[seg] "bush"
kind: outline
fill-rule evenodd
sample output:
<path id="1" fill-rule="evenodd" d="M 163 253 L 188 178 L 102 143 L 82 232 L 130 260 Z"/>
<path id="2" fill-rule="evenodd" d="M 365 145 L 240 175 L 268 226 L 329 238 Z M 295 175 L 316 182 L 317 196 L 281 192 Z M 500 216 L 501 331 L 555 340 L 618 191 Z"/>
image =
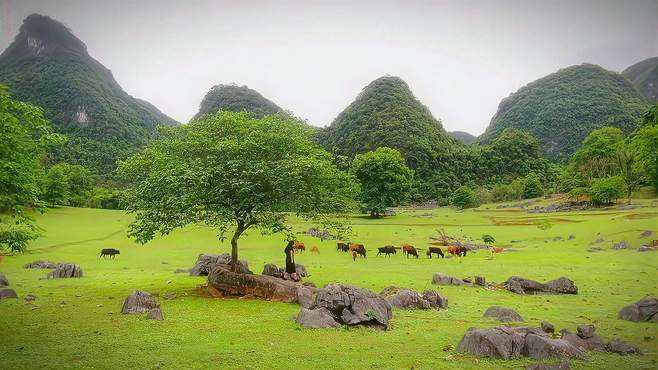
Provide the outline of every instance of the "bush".
<path id="1" fill-rule="evenodd" d="M 498 184 L 493 187 L 491 194 L 494 202 L 499 202 L 507 200 L 508 195 L 510 192 L 509 186 L 504 184 Z"/>
<path id="2" fill-rule="evenodd" d="M 491 191 L 483 187 L 479 187 L 475 189 L 474 194 L 476 204 L 483 204 L 492 203 L 494 199 Z"/>
<path id="3" fill-rule="evenodd" d="M 111 190 L 104 188 L 94 188 L 93 194 L 91 198 L 87 204 L 87 206 L 92 208 L 113 209 L 121 209 L 119 202 L 120 198 L 120 192 Z"/>
<path id="4" fill-rule="evenodd" d="M 619 176 L 613 176 L 594 181 L 588 191 L 592 201 L 595 205 L 599 205 L 603 206 L 611 204 L 624 195 L 626 191 L 626 186 L 623 178 Z"/>
<path id="5" fill-rule="evenodd" d="M 525 185 L 525 183 L 524 178 L 516 178 L 508 187 L 507 200 L 518 200 L 522 199 L 524 191 Z"/>
<path id="6" fill-rule="evenodd" d="M 477 203 L 473 192 L 468 186 L 462 186 L 453 192 L 451 199 L 451 203 L 455 206 L 461 209 L 468 208 L 477 207 Z"/>
<path id="7" fill-rule="evenodd" d="M 524 180 L 523 197 L 527 199 L 530 198 L 534 198 L 538 197 L 543 196 L 544 191 L 543 186 L 539 177 L 536 173 L 532 172 L 526 176 Z"/>
<path id="8" fill-rule="evenodd" d="M 570 190 L 567 194 L 568 199 L 575 201 L 580 201 L 588 198 L 589 196 L 588 189 L 584 187 L 577 187 Z"/>

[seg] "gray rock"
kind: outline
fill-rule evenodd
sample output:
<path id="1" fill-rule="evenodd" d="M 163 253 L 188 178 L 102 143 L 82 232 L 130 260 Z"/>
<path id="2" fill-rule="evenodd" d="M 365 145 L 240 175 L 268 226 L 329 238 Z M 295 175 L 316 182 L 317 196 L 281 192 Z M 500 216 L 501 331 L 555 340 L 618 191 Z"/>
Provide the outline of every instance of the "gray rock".
<path id="1" fill-rule="evenodd" d="M 640 349 L 627 343 L 617 339 L 614 339 L 608 343 L 605 347 L 607 351 L 624 355 L 631 355 L 636 354 L 640 355 L 644 352 Z"/>
<path id="2" fill-rule="evenodd" d="M 545 321 L 542 321 L 541 326 L 542 331 L 543 331 L 546 333 L 553 333 L 555 332 L 555 328 L 554 325 L 549 322 Z"/>
<path id="3" fill-rule="evenodd" d="M 577 294 L 577 288 L 573 281 L 565 277 L 562 277 L 543 284 L 539 282 L 515 276 L 511 276 L 504 284 L 509 291 L 519 294 L 539 294 L 543 293 L 554 294 Z"/>
<path id="4" fill-rule="evenodd" d="M 340 323 L 350 325 L 369 325 L 382 326 L 387 328 L 392 317 L 392 306 L 382 297 L 368 290 L 347 285 L 330 284 L 318 290 L 316 294 L 316 306 L 325 308 L 331 312 L 338 319 Z"/>
<path id="5" fill-rule="evenodd" d="M 468 353 L 475 356 L 508 359 L 516 358 L 520 356 L 525 336 L 508 327 L 497 327 L 483 329 L 471 328 L 469 329 L 458 344 L 456 351 L 462 353 Z"/>
<path id="6" fill-rule="evenodd" d="M 616 250 L 623 249 L 627 249 L 631 246 L 630 245 L 627 241 L 623 240 L 621 241 L 613 244 L 613 249 L 618 249 Z"/>
<path id="7" fill-rule="evenodd" d="M 230 270 L 231 258 L 230 253 L 225 253 L 220 255 L 200 254 L 195 264 L 189 271 L 191 276 L 207 276 L 212 268 L 212 267 L 217 266 L 221 268 Z M 238 273 L 252 274 L 248 267 L 248 262 L 241 260 L 238 265 Z"/>
<path id="8" fill-rule="evenodd" d="M 475 284 L 481 286 L 487 286 L 485 277 L 481 276 L 475 276 Z"/>
<path id="9" fill-rule="evenodd" d="M 399 288 L 391 286 L 384 289 L 379 295 L 383 296 L 393 307 L 405 309 L 427 309 L 431 308 L 430 303 L 423 298 L 419 293 L 410 289 Z"/>
<path id="10" fill-rule="evenodd" d="M 561 362 L 563 363 L 552 364 L 548 364 L 542 363 L 532 364 L 527 367 L 526 366 L 526 370 L 571 370 L 571 368 L 568 362 Z"/>
<path id="11" fill-rule="evenodd" d="M 45 260 L 38 260 L 24 265 L 23 268 L 28 269 L 55 269 L 57 265 L 58 264 Z"/>
<path id="12" fill-rule="evenodd" d="M 29 302 L 36 300 L 37 297 L 35 295 L 31 294 L 27 294 L 24 298 L 24 301 Z"/>
<path id="13" fill-rule="evenodd" d="M 168 300 L 172 300 L 176 298 L 177 296 L 178 295 L 174 292 L 169 292 L 164 294 L 164 298 Z"/>
<path id="14" fill-rule="evenodd" d="M 439 272 L 438 272 L 433 275 L 432 280 L 432 284 L 439 285 L 469 285 L 461 279 L 449 276 Z"/>
<path id="15" fill-rule="evenodd" d="M 645 238 L 650 237 L 653 233 L 654 232 L 650 230 L 646 230 L 644 231 L 640 234 L 641 239 L 642 238 Z"/>
<path id="16" fill-rule="evenodd" d="M 0 288 L 9 286 L 10 285 L 8 280 L 4 274 L 0 274 Z"/>
<path id="17" fill-rule="evenodd" d="M 583 338 L 578 334 L 574 334 L 565 329 L 561 330 L 561 339 L 566 340 L 574 346 L 582 350 L 587 350 L 604 351 L 604 344 L 603 340 L 599 337 L 591 333 L 591 337 Z"/>
<path id="18" fill-rule="evenodd" d="M 644 252 L 651 251 L 655 251 L 656 249 L 647 245 L 642 245 L 638 248 L 638 252 Z"/>
<path id="19" fill-rule="evenodd" d="M 132 314 L 139 313 L 148 312 L 152 309 L 160 307 L 160 303 L 155 300 L 150 293 L 144 291 L 138 290 L 134 290 L 125 300 L 122 307 L 121 313 L 126 314 Z"/>
<path id="20" fill-rule="evenodd" d="M 279 267 L 274 264 L 270 263 L 266 264 L 265 264 L 263 269 L 262 274 L 263 275 L 271 276 L 281 278 L 283 277 L 283 274 Z"/>
<path id="21" fill-rule="evenodd" d="M 319 328 L 340 327 L 341 325 L 338 321 L 336 317 L 327 309 L 323 307 L 312 309 L 302 308 L 297 317 L 295 321 L 304 327 L 309 328 Z"/>
<path id="22" fill-rule="evenodd" d="M 566 294 L 577 294 L 578 290 L 576 286 L 573 281 L 565 277 L 561 277 L 559 278 L 545 283 L 546 290 L 551 293 Z"/>
<path id="23" fill-rule="evenodd" d="M 520 322 L 524 321 L 522 317 L 513 309 L 496 306 L 492 306 L 487 309 L 484 314 L 484 317 L 491 317 L 495 318 L 499 321 L 504 322 Z"/>
<path id="24" fill-rule="evenodd" d="M 174 270 L 174 273 L 189 273 L 190 271 L 190 269 L 186 269 L 181 268 Z"/>
<path id="25" fill-rule="evenodd" d="M 151 320 L 160 320 L 158 321 L 164 320 L 164 316 L 162 311 L 160 307 L 156 307 L 149 310 L 147 314 L 146 319 Z"/>
<path id="26" fill-rule="evenodd" d="M 584 359 L 585 353 L 567 341 L 562 339 L 553 339 L 534 334 L 528 334 L 525 338 L 522 354 L 525 356 L 540 360 L 548 358 L 569 358 Z"/>
<path id="27" fill-rule="evenodd" d="M 47 276 L 48 279 L 63 278 L 78 278 L 83 276 L 83 272 L 80 266 L 76 264 L 70 263 L 58 263 L 54 270 L 50 271 Z"/>
<path id="28" fill-rule="evenodd" d="M 245 296 L 263 299 L 293 303 L 297 302 L 297 289 L 301 284 L 288 280 L 266 275 L 257 275 L 230 271 L 229 265 L 218 263 L 213 266 L 208 276 L 208 283 L 214 293 L 220 296 Z"/>
<path id="29" fill-rule="evenodd" d="M 568 236 L 568 240 L 574 240 L 576 237 L 575 236 L 571 234 L 571 235 Z"/>
<path id="30" fill-rule="evenodd" d="M 592 325 L 581 325 L 577 327 L 577 335 L 583 339 L 587 339 L 593 337 L 595 332 L 595 327 Z"/>
<path id="31" fill-rule="evenodd" d="M 313 289 L 302 285 L 297 288 L 297 301 L 302 307 L 307 309 L 311 309 L 315 307 Z"/>
<path id="32" fill-rule="evenodd" d="M 430 304 L 430 307 L 438 309 L 446 309 L 448 306 L 448 298 L 442 295 L 434 290 L 428 289 L 423 291 L 422 298 Z"/>
<path id="33" fill-rule="evenodd" d="M 619 313 L 619 318 L 625 320 L 636 322 L 645 321 L 651 321 L 658 322 L 658 298 L 654 297 L 646 297 L 635 303 L 624 307 Z"/>
<path id="34" fill-rule="evenodd" d="M 295 269 L 298 275 L 302 277 L 306 277 L 310 276 L 307 271 L 306 267 L 304 265 L 295 263 Z M 285 271 L 285 267 L 283 270 Z"/>
<path id="35" fill-rule="evenodd" d="M 0 289 L 0 300 L 4 299 L 13 298 L 18 298 L 17 294 L 16 293 L 13 289 L 7 288 L 3 288 L 5 289 Z"/>

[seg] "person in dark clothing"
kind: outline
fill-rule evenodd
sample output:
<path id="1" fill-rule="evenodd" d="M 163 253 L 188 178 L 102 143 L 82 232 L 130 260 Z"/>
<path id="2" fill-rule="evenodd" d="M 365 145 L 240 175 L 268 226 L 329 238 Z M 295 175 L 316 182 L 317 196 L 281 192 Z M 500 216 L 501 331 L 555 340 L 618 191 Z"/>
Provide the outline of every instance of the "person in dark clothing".
<path id="1" fill-rule="evenodd" d="M 295 281 L 299 281 L 299 277 L 297 273 L 296 274 L 296 269 L 294 259 L 294 241 L 289 241 L 284 251 L 286 258 L 285 268 L 284 279 L 288 280 L 289 279 Z"/>

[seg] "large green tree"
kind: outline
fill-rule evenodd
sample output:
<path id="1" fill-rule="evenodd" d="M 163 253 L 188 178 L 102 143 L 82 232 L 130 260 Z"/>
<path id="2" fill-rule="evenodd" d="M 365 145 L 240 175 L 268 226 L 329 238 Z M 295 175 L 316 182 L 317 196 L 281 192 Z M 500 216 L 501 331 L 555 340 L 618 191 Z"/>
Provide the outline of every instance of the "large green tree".
<path id="1" fill-rule="evenodd" d="M 373 217 L 379 217 L 387 208 L 396 206 L 407 197 L 413 182 L 413 171 L 407 167 L 401 153 L 396 149 L 381 147 L 374 151 L 357 155 L 352 165 L 352 172 L 361 183 L 361 201 Z"/>
<path id="2" fill-rule="evenodd" d="M 2 135 L 0 142 L 0 249 L 9 249 L 13 251 L 23 251 L 31 240 L 36 239 L 39 234 L 37 228 L 25 211 L 25 207 L 40 208 L 40 203 L 38 199 L 40 178 L 43 172 L 42 163 L 46 146 L 50 143 L 60 140 L 59 136 L 53 134 L 48 121 L 44 119 L 42 112 L 39 108 L 12 99 L 4 86 L 0 85 L 0 131 Z"/>
<path id="3" fill-rule="evenodd" d="M 605 127 L 593 131 L 585 138 L 580 149 L 574 155 L 572 160 L 582 176 L 590 184 L 594 179 L 612 176 L 619 171 L 617 158 L 618 152 L 624 144 L 624 136 L 620 129 L 613 127 Z"/>
<path id="4" fill-rule="evenodd" d="M 308 126 L 284 114 L 266 116 L 259 119 L 247 113 L 221 112 L 215 115 L 206 115 L 184 126 L 170 128 L 138 154 L 120 164 L 119 171 L 130 184 L 123 197 L 124 207 L 137 216 L 130 226 L 128 235 L 145 244 L 158 233 L 165 234 L 189 224 L 201 222 L 215 228 L 221 241 L 232 229 L 231 244 L 233 270 L 237 270 L 238 254 L 238 240 L 248 229 L 257 228 L 264 232 L 283 232 L 292 238 L 292 231 L 286 220 L 290 213 L 320 222 L 324 226 L 336 226 L 331 215 L 351 209 L 354 204 L 352 194 L 359 192 L 356 183 L 350 175 L 337 169 L 328 153 L 314 144 Z"/>
<path id="5" fill-rule="evenodd" d="M 52 205 L 69 205 L 79 207 L 88 204 L 93 190 L 94 181 L 89 170 L 81 165 L 73 165 L 66 163 L 58 163 L 50 168 L 45 176 L 43 190 L 43 200 Z"/>

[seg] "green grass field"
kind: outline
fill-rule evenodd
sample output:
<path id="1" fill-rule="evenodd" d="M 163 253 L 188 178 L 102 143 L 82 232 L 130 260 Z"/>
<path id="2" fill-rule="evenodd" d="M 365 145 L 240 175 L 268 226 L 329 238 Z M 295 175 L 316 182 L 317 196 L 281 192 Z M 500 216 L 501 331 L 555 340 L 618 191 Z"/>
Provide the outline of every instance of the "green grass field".
<path id="1" fill-rule="evenodd" d="M 197 287 L 205 282 L 205 278 L 173 273 L 176 268 L 191 268 L 199 252 L 220 253 L 230 250 L 228 243 L 219 244 L 214 231 L 202 226 L 189 227 L 140 247 L 126 238 L 126 229 L 131 217 L 120 211 L 66 208 L 52 209 L 36 218 L 46 234 L 32 245 L 29 254 L 5 257 L 0 267 L 21 299 L 0 301 L 0 368 L 133 368 L 137 369 L 226 368 L 337 368 L 520 369 L 535 361 L 526 358 L 509 361 L 474 358 L 441 348 L 457 344 L 468 327 L 493 327 L 499 323 L 481 316 L 491 304 L 515 308 L 530 325 L 538 326 L 542 320 L 549 320 L 558 330 L 592 322 L 603 339 L 618 337 L 646 350 L 646 355 L 625 357 L 616 354 L 590 353 L 586 361 L 571 361 L 574 369 L 656 369 L 658 325 L 617 320 L 617 312 L 625 305 L 658 293 L 658 253 L 611 249 L 613 242 L 627 240 L 635 248 L 655 237 L 640 239 L 643 230 L 658 232 L 658 211 L 654 200 L 644 199 L 635 201 L 643 207 L 626 210 L 590 211 L 566 213 L 529 214 L 517 209 L 495 209 L 494 205 L 461 212 L 449 209 L 423 210 L 397 210 L 397 215 L 377 220 L 353 216 L 353 240 L 364 243 L 369 252 L 368 258 L 353 262 L 350 255 L 335 251 L 335 241 L 323 242 L 303 234 L 298 237 L 308 245 L 319 245 L 322 254 L 301 253 L 296 261 L 306 265 L 316 286 L 339 281 L 379 291 L 390 284 L 415 289 L 436 288 L 450 299 L 448 310 L 395 310 L 390 331 L 361 328 L 315 330 L 303 329 L 290 319 L 300 310 L 298 305 L 255 300 L 207 298 Z M 406 259 L 400 254 L 390 258 L 375 257 L 377 246 L 407 242 L 424 249 L 437 228 L 443 226 L 450 235 L 479 238 L 484 233 L 492 234 L 502 246 L 514 240 L 513 249 L 489 259 L 487 251 L 474 252 L 462 259 Z M 577 282 L 579 295 L 545 296 L 519 296 L 503 290 L 490 291 L 473 287 L 431 286 L 431 276 L 437 271 L 460 277 L 483 275 L 488 281 L 501 282 L 513 274 L 541 281 L 566 276 Z M 252 271 L 260 273 L 265 262 L 284 263 L 282 236 L 263 236 L 254 231 L 241 240 L 241 258 L 248 260 Z M 136 288 L 159 294 L 174 292 L 179 296 L 173 300 L 160 299 L 166 321 L 147 321 L 144 315 L 120 315 L 123 299 Z M 78 279 L 44 280 L 48 270 L 24 270 L 21 265 L 38 259 L 81 264 L 85 277 Z M 120 248 L 121 254 L 115 261 L 97 258 L 102 247 Z M 600 237 L 606 240 L 598 245 L 607 249 L 596 253 L 587 252 L 591 242 Z M 29 293 L 37 295 L 34 305 L 24 303 L 22 297 Z M 554 227 L 541 231 L 536 223 L 548 219 Z M 295 228 L 300 232 L 314 225 L 297 221 Z"/>

